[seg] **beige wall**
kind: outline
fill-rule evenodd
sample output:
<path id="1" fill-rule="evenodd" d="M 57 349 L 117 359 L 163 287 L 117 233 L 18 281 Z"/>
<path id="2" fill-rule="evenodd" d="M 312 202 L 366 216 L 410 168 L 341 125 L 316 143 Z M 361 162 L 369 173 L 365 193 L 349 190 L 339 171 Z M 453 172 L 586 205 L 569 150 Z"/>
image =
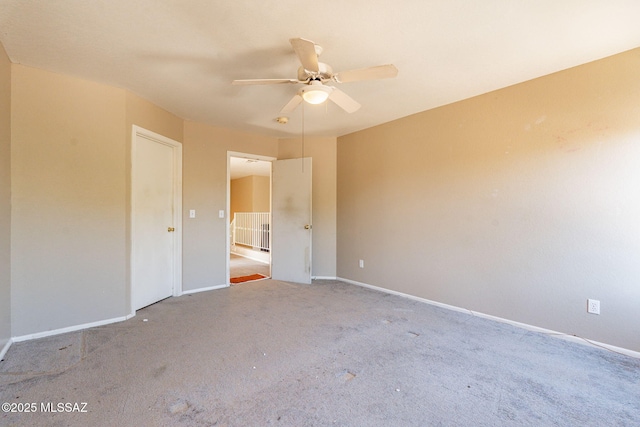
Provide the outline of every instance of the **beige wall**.
<path id="1" fill-rule="evenodd" d="M 22 336 L 121 317 L 130 314 L 129 292 L 129 204 L 131 125 L 135 124 L 183 143 L 183 228 L 183 287 L 185 291 L 225 284 L 226 274 L 225 221 L 218 218 L 217 211 L 226 209 L 227 175 L 227 151 L 275 157 L 279 155 L 278 139 L 185 121 L 124 90 L 19 65 L 12 65 L 12 104 L 13 150 L 11 154 L 13 203 L 12 243 L 11 280 L 12 336 Z M 330 144 L 334 153 L 326 164 L 329 174 L 335 175 L 335 138 Z M 190 209 L 197 209 L 197 218 L 191 219 L 185 214 Z M 265 203 L 256 194 L 254 204 Z M 326 159 L 325 149 L 315 154 Z"/>
<path id="2" fill-rule="evenodd" d="M 229 220 L 232 220 L 236 212 L 253 212 L 253 177 L 249 176 L 240 178 L 231 180 L 230 185 L 230 211 Z"/>
<path id="3" fill-rule="evenodd" d="M 117 318 L 130 314 L 129 260 L 130 256 L 130 182 L 132 125 L 137 125 L 181 142 L 183 120 L 124 90 L 14 64 L 12 69 L 12 265 L 12 322 L 13 336 L 20 336 Z"/>
<path id="4" fill-rule="evenodd" d="M 267 176 L 253 176 L 252 207 L 252 212 L 270 212 L 271 196 L 271 178 Z"/>
<path id="5" fill-rule="evenodd" d="M 11 248 L 10 244 L 11 238 L 11 117 L 10 109 L 11 105 L 11 65 L 3 47 L 0 43 L 0 353 L 11 337 L 11 305 L 10 256 Z"/>
<path id="6" fill-rule="evenodd" d="M 254 175 L 231 180 L 230 185 L 230 218 L 231 220 L 236 212 L 270 212 L 270 177 L 260 176 Z"/>
<path id="7" fill-rule="evenodd" d="M 185 231 L 183 252 L 184 290 L 196 289 L 225 284 L 225 240 L 224 221 L 217 218 L 217 211 L 226 207 L 226 152 L 231 151 L 288 159 L 299 157 L 300 139 L 276 139 L 208 126 L 200 123 L 185 122 L 184 153 L 183 206 L 185 210 L 196 209 L 198 214 L 196 219 L 185 219 Z M 313 245 L 312 276 L 336 277 L 336 138 L 305 138 L 305 155 L 313 158 Z M 254 197 L 252 204 L 261 203 Z"/>
<path id="8" fill-rule="evenodd" d="M 132 125 L 136 125 L 145 129 L 149 130 L 178 142 L 182 142 L 184 130 L 183 128 L 184 124 L 183 119 L 159 107 L 152 103 L 129 92 L 126 92 L 126 127 L 129 146 L 131 143 L 132 129 Z"/>
<path id="9" fill-rule="evenodd" d="M 337 142 L 336 138 L 312 138 L 306 137 L 304 143 L 304 156 L 312 158 L 312 218 L 313 224 L 312 247 L 312 276 L 317 277 L 336 277 L 336 192 Z M 299 138 L 280 140 L 278 158 L 283 159 L 299 158 L 301 154 L 301 142 Z"/>
<path id="10" fill-rule="evenodd" d="M 186 121 L 184 125 L 183 158 L 183 222 L 183 289 L 187 291 L 226 284 L 226 219 L 218 218 L 218 210 L 226 210 L 227 196 L 227 151 L 274 157 L 278 156 L 278 139 Z M 188 218 L 188 209 L 195 209 L 197 213 L 196 218 Z"/>
<path id="11" fill-rule="evenodd" d="M 126 240 L 126 172 L 125 91 L 94 83 L 14 64 L 12 68 L 12 289 L 12 327 L 14 337 L 128 315 L 125 290 Z"/>
<path id="12" fill-rule="evenodd" d="M 7 280 L 4 292 L 11 295 L 11 327 L 7 321 L 4 327 L 17 337 L 122 317 L 129 314 L 129 253 L 130 167 L 131 125 L 135 124 L 183 143 L 183 287 L 185 291 L 226 284 L 226 221 L 218 218 L 217 211 L 226 209 L 227 179 L 227 151 L 274 157 L 289 157 L 290 142 L 191 122 L 187 122 L 124 90 L 19 65 L 9 65 L 8 60 L 0 81 L 11 91 L 11 109 L 0 110 L 0 119 L 9 122 L 13 130 L 11 160 L 3 171 L 11 170 L 12 201 L 11 248 L 11 266 L 8 254 L 3 260 L 11 270 L 11 283 Z M 316 228 L 314 235 L 314 259 L 321 275 L 335 276 L 335 139 L 329 139 L 313 153 L 314 160 L 328 175 L 313 176 L 321 191 L 314 194 L 316 226 L 328 232 L 328 240 Z M 252 200 L 256 206 L 269 202 L 261 190 Z M 264 185 L 270 178 L 256 177 L 256 188 Z M 9 175 L 4 181 L 5 199 L 9 197 Z M 186 214 L 189 209 L 197 209 L 197 218 L 191 219 Z M 8 105 L 9 95 L 2 98 Z M 9 142 L 2 146 L 8 152 Z M 327 209 L 319 209 L 326 201 Z"/>
<path id="13" fill-rule="evenodd" d="M 338 276 L 509 319 L 640 351 L 640 192 L 640 49 L 338 138 Z M 586 313 L 586 298 L 601 300 L 601 316 Z M 358 268 L 358 259 L 365 259 L 365 269 Z"/>

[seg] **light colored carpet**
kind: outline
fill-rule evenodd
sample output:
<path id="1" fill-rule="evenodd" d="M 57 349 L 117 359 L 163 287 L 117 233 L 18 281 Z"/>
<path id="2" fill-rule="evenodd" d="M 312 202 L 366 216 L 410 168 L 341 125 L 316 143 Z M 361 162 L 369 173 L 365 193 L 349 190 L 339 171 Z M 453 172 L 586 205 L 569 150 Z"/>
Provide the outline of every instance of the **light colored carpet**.
<path id="1" fill-rule="evenodd" d="M 13 403 L 86 402 L 88 413 L 0 413 L 0 425 L 40 426 L 529 426 L 640 426 L 640 360 L 519 329 L 512 326 L 333 281 L 318 281 L 306 286 L 265 279 L 229 288 L 168 299 L 139 311 L 136 317 L 121 323 L 13 345 L 0 365 L 0 401 Z"/>
<path id="2" fill-rule="evenodd" d="M 260 274 L 266 277 L 270 277 L 270 268 L 269 264 L 264 263 L 240 256 L 234 254 L 230 254 L 230 278 L 240 277 L 255 274 Z"/>

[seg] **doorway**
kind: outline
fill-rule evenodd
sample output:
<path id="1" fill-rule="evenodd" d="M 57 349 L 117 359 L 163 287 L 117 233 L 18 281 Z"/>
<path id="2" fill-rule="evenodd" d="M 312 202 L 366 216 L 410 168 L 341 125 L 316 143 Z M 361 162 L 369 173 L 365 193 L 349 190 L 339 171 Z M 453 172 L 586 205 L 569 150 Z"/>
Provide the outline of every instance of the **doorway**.
<path id="1" fill-rule="evenodd" d="M 131 282 L 130 297 L 132 314 L 139 309 L 171 296 L 181 295 L 182 258 L 181 247 L 182 235 L 181 231 L 182 193 L 182 147 L 180 143 L 137 126 L 133 126 L 131 153 Z"/>
<path id="2" fill-rule="evenodd" d="M 231 208 L 231 166 L 232 158 L 236 158 L 236 168 L 240 168 L 239 164 L 250 168 L 253 163 L 257 168 L 261 161 L 266 162 L 263 166 L 269 170 L 270 178 L 270 199 L 269 210 L 270 220 L 267 227 L 269 237 L 262 237 L 261 242 L 268 241 L 268 251 L 253 252 L 254 258 L 259 258 L 257 254 L 264 252 L 262 262 L 268 259 L 270 273 L 268 277 L 278 280 L 310 284 L 312 271 L 311 241 L 312 237 L 311 207 L 312 195 L 312 158 L 304 158 L 277 160 L 273 158 L 242 153 L 227 152 L 227 211 L 228 215 L 227 226 L 227 255 L 226 259 L 227 283 L 231 285 L 231 263 L 232 257 L 231 246 L 234 242 L 232 222 L 234 215 Z M 265 236 L 264 222 L 259 221 L 257 225 L 250 227 L 258 236 Z M 260 245 L 253 243 L 249 246 L 257 246 L 263 249 Z"/>
<path id="3" fill-rule="evenodd" d="M 240 153 L 229 153 L 228 160 L 228 220 L 229 234 L 227 265 L 228 283 L 235 284 L 267 278 L 271 277 L 271 164 L 272 158 Z"/>

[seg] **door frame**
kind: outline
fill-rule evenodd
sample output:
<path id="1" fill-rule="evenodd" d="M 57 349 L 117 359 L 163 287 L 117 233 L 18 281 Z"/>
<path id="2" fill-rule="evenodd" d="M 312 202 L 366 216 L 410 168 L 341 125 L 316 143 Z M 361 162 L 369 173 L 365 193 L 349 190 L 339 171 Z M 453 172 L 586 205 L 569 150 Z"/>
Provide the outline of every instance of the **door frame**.
<path id="1" fill-rule="evenodd" d="M 230 201 L 231 203 L 230 175 L 231 171 L 230 162 L 231 157 L 243 158 L 262 161 L 272 162 L 278 159 L 276 157 L 252 154 L 232 151 L 227 151 L 227 168 L 226 191 L 226 202 L 225 225 L 226 236 L 225 265 L 226 272 L 225 275 L 225 283 L 227 287 L 230 286 L 230 258 L 231 254 L 230 239 Z M 272 186 L 271 173 L 270 176 L 270 190 L 269 211 L 272 212 L 272 201 L 271 196 L 273 191 Z"/>
<path id="2" fill-rule="evenodd" d="M 130 215 L 129 220 L 130 232 L 129 261 L 130 265 L 128 294 L 131 316 L 135 315 L 136 310 L 134 306 L 133 294 L 135 271 L 134 246 L 136 237 L 134 220 L 135 206 L 134 196 L 136 163 L 136 150 L 138 138 L 143 138 L 173 148 L 173 220 L 175 231 L 172 235 L 173 251 L 173 296 L 182 296 L 182 144 L 176 141 L 136 125 L 132 125 L 131 150 L 130 201 Z"/>

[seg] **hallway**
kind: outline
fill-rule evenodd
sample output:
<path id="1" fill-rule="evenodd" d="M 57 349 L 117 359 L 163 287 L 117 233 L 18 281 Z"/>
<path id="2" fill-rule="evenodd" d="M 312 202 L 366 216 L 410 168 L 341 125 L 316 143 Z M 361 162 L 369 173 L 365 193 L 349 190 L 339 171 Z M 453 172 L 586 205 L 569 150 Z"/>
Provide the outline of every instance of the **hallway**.
<path id="1" fill-rule="evenodd" d="M 259 274 L 270 278 L 270 265 L 231 253 L 230 256 L 230 278 L 240 277 L 255 274 Z"/>

